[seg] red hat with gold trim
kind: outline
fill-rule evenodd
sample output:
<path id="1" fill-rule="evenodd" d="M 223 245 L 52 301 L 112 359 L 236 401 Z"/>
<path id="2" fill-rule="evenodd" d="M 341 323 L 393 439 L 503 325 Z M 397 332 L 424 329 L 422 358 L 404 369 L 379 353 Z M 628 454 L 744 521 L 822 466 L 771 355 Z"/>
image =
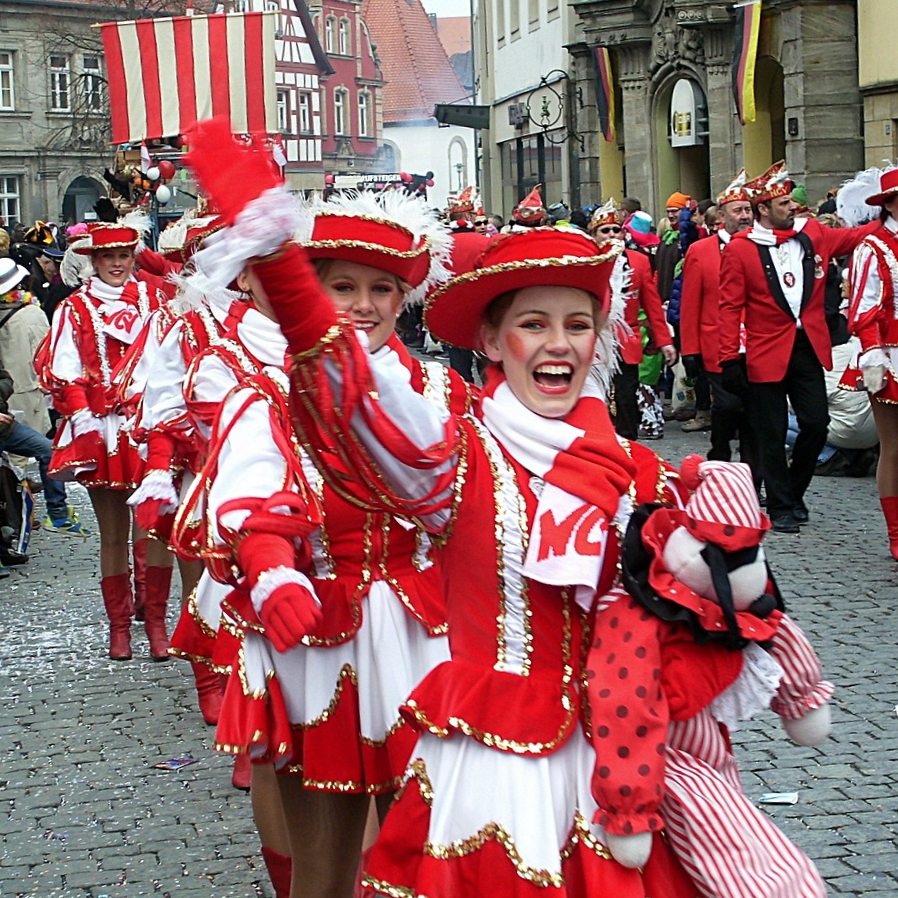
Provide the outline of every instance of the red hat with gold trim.
<path id="1" fill-rule="evenodd" d="M 743 167 L 735 178 L 717 197 L 717 203 L 718 207 L 733 202 L 746 202 L 750 201 L 750 196 L 746 186 L 747 176 L 746 171 Z"/>
<path id="2" fill-rule="evenodd" d="M 620 218 L 617 205 L 612 197 L 602 206 L 596 209 L 593 213 L 588 224 L 588 229 L 591 233 L 602 227 L 612 226 L 620 224 Z"/>
<path id="3" fill-rule="evenodd" d="M 570 287 L 581 289 L 595 296 L 607 311 L 610 304 L 609 283 L 615 259 L 624 246 L 618 241 L 611 241 L 598 247 L 593 239 L 573 229 L 534 228 L 504 235 L 493 240 L 475 263 L 474 269 L 454 278 L 431 294 L 425 305 L 425 323 L 435 337 L 460 348 L 479 349 L 481 324 L 484 312 L 493 300 L 505 293 L 533 286 Z"/>
<path id="4" fill-rule="evenodd" d="M 769 168 L 765 173 L 747 182 L 744 186 L 749 194 L 750 200 L 753 205 L 791 195 L 794 188 L 794 183 L 785 167 L 785 162 L 781 160 Z"/>
<path id="5" fill-rule="evenodd" d="M 545 223 L 547 214 L 541 195 L 541 184 L 537 184 L 528 194 L 514 209 L 511 216 L 512 221 L 520 225 L 531 227 L 539 226 Z"/>
<path id="6" fill-rule="evenodd" d="M 199 248 L 204 239 L 224 227 L 225 223 L 221 217 L 211 212 L 198 218 L 193 210 L 188 210 L 181 218 L 169 226 L 160 234 L 158 242 L 158 251 L 168 259 L 185 263 Z"/>
<path id="7" fill-rule="evenodd" d="M 136 228 L 120 223 L 113 223 L 97 222 L 89 225 L 87 237 L 78 241 L 75 245 L 71 246 L 72 251 L 82 255 L 90 255 L 101 250 L 119 248 L 135 248 L 140 240 L 140 233 Z"/>
<path id="8" fill-rule="evenodd" d="M 867 205 L 878 206 L 891 199 L 898 193 L 898 167 L 894 167 L 882 171 L 880 176 L 879 185 L 879 192 L 865 200 Z"/>
<path id="9" fill-rule="evenodd" d="M 314 201 L 307 209 L 311 219 L 311 229 L 304 234 L 297 234 L 296 238 L 311 259 L 336 259 L 376 268 L 393 274 L 412 289 L 406 298 L 406 302 L 419 302 L 427 292 L 450 277 L 451 238 L 447 229 L 419 197 L 410 196 L 400 191 L 389 191 L 378 195 L 365 192 L 353 195 L 336 195 L 326 202 Z"/>

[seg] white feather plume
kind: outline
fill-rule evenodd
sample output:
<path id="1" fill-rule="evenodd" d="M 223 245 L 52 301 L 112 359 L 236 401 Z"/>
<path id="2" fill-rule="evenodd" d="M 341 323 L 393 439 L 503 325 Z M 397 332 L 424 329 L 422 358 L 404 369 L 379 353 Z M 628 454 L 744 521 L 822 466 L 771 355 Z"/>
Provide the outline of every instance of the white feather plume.
<path id="1" fill-rule="evenodd" d="M 604 327 L 599 334 L 595 351 L 595 361 L 591 369 L 592 376 L 599 384 L 605 398 L 609 396 L 612 379 L 619 369 L 619 345 L 622 335 L 626 335 L 631 331 L 625 320 L 625 308 L 630 289 L 631 279 L 631 269 L 626 263 L 623 242 L 613 241 L 617 254 L 609 281 L 610 301 L 608 317 Z"/>
<path id="2" fill-rule="evenodd" d="M 851 179 L 845 181 L 838 191 L 836 198 L 837 213 L 849 226 L 856 227 L 873 220 L 880 214 L 880 207 L 866 204 L 866 199 L 879 193 L 882 173 L 893 169 L 893 165 L 883 169 L 872 167 L 858 173 Z"/>
<path id="3" fill-rule="evenodd" d="M 93 274 L 93 264 L 90 256 L 74 252 L 73 248 L 77 243 L 67 248 L 60 264 L 60 277 L 67 286 L 76 289 L 88 281 Z"/>
<path id="4" fill-rule="evenodd" d="M 196 220 L 196 211 L 190 208 L 176 221 L 169 225 L 160 233 L 157 247 L 159 252 L 164 254 L 182 249 L 189 229 L 193 226 Z"/>

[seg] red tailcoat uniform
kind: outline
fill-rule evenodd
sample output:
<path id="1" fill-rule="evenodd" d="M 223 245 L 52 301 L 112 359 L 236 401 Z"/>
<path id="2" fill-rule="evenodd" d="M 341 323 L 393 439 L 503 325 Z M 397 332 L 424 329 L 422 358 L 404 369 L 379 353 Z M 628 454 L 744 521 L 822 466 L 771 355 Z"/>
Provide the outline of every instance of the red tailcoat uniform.
<path id="1" fill-rule="evenodd" d="M 719 328 L 720 274 L 722 254 L 730 241 L 727 231 L 719 231 L 718 233 L 695 243 L 688 249 L 684 262 L 681 303 L 680 334 L 682 355 L 700 355 L 706 371 L 717 373 L 721 371 L 718 361 L 720 336 Z"/>
<path id="2" fill-rule="evenodd" d="M 776 270 L 765 272 L 758 246 L 750 237 L 751 230 L 736 235 L 723 254 L 720 275 L 720 334 L 719 363 L 739 359 L 740 325 L 744 316 L 746 335 L 746 356 L 748 379 L 752 382 L 764 383 L 781 381 L 786 374 L 796 335 L 796 320 L 785 301 L 778 301 L 767 277 L 777 278 Z M 831 339 L 825 318 L 824 297 L 827 272 L 831 258 L 849 254 L 872 228 L 838 229 L 828 228 L 811 219 L 803 219 L 802 231 L 811 241 L 813 251 L 805 253 L 802 264 L 803 292 L 798 321 L 805 331 L 820 364 L 827 369 L 832 368 Z"/>
<path id="3" fill-rule="evenodd" d="M 624 252 L 631 272 L 629 288 L 625 308 L 625 321 L 633 333 L 621 337 L 620 352 L 621 360 L 627 364 L 639 364 L 643 357 L 643 352 L 638 319 L 640 309 L 644 310 L 652 339 L 657 347 L 671 345 L 673 341 L 665 317 L 660 296 L 657 289 L 649 260 L 645 254 L 636 250 L 628 249 Z"/>

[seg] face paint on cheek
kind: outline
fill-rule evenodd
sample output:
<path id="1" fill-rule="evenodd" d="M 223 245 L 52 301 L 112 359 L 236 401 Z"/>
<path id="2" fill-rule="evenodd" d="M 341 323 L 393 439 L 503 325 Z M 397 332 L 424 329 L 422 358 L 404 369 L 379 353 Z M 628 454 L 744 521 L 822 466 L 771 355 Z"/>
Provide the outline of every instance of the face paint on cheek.
<path id="1" fill-rule="evenodd" d="M 526 354 L 524 342 L 520 336 L 512 330 L 505 334 L 504 344 L 506 349 L 513 360 L 520 363 L 524 361 Z"/>

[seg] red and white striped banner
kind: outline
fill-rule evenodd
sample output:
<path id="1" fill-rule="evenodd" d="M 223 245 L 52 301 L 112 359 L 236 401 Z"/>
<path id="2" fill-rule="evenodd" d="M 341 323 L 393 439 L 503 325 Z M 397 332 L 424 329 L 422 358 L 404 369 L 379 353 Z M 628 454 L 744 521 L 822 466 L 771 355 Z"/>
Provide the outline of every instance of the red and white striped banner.
<path id="1" fill-rule="evenodd" d="M 106 58 L 113 144 L 128 143 L 185 133 L 196 121 L 222 115 L 229 117 L 233 133 L 277 132 L 275 27 L 277 12 L 192 16 L 107 23 L 100 26 Z"/>

